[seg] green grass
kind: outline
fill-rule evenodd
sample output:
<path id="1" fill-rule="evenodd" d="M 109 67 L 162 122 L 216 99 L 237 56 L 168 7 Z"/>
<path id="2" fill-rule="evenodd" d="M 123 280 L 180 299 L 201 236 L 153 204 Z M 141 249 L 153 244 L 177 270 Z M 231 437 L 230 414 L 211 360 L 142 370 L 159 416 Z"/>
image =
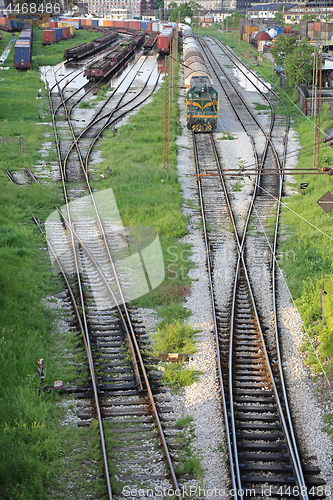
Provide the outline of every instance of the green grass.
<path id="1" fill-rule="evenodd" d="M 165 325 L 158 329 L 155 339 L 155 351 L 166 353 L 170 352 L 175 353 L 185 353 L 192 354 L 196 352 L 195 341 L 194 339 L 196 332 L 189 324 L 183 323 L 179 320 L 178 320 L 173 323 Z"/>
<path id="2" fill-rule="evenodd" d="M 178 391 L 182 388 L 191 385 L 199 379 L 200 372 L 193 369 L 186 368 L 185 363 L 181 362 L 175 363 L 164 364 L 164 373 L 162 379 L 166 385 L 170 386 L 174 391 Z"/>
<path id="3" fill-rule="evenodd" d="M 66 40 L 62 40 L 50 45 L 43 46 L 42 42 L 43 38 L 42 29 L 38 27 L 33 30 L 34 34 L 32 59 L 33 63 L 33 69 L 37 71 L 40 66 L 56 65 L 64 60 L 64 51 L 69 48 L 73 47 L 82 43 L 87 43 L 103 35 L 103 33 L 90 32 L 86 30 L 76 30 L 73 38 Z"/>
<path id="4" fill-rule="evenodd" d="M 180 419 L 176 422 L 176 426 L 182 428 L 182 432 L 177 439 L 182 448 L 179 454 L 179 464 L 176 470 L 177 474 L 184 474 L 193 475 L 196 479 L 200 479 L 203 475 L 203 470 L 200 461 L 200 459 L 197 455 L 193 450 L 193 442 L 195 435 L 193 424 L 193 416 L 187 415 Z"/>
<path id="5" fill-rule="evenodd" d="M 4 173 L 5 169 L 17 171 L 26 167 L 32 167 L 42 160 L 39 151 L 45 139 L 42 134 L 53 131 L 47 124 L 37 126 L 37 122 L 49 122 L 47 98 L 37 99 L 38 90 L 45 87 L 36 71 L 19 72 L 12 67 L 13 49 L 8 58 L 9 71 L 1 71 L 0 94 L 0 292 L 1 318 L 0 345 L 0 495 L 2 499 L 21 500 L 56 498 L 82 498 L 89 493 L 102 497 L 104 493 L 104 483 L 102 479 L 98 435 L 95 428 L 81 430 L 74 425 L 61 426 L 67 410 L 63 405 L 64 397 L 58 393 L 41 391 L 36 361 L 42 357 L 46 365 L 45 385 L 52 385 L 56 379 L 61 379 L 65 384 L 82 383 L 88 376 L 82 339 L 74 333 L 64 335 L 59 329 L 63 314 L 61 310 L 45 305 L 45 298 L 63 290 L 64 285 L 53 272 L 44 240 L 31 218 L 31 211 L 43 222 L 54 209 L 54 205 L 62 205 L 63 196 L 58 183 L 43 183 L 20 186 L 11 184 Z M 0 43 L 0 52 L 4 49 L 12 35 L 5 34 Z M 82 459 L 92 462 L 90 467 L 82 467 Z M 39 118 L 40 113 L 46 116 L 44 120 Z"/>

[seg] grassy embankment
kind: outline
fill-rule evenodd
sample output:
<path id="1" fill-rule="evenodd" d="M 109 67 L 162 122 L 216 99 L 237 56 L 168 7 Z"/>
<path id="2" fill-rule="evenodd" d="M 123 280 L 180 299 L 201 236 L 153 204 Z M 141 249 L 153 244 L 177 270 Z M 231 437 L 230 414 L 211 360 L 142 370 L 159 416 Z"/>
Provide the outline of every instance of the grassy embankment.
<path id="1" fill-rule="evenodd" d="M 95 426 L 88 430 L 59 424 L 65 417 L 67 409 L 63 407 L 64 396 L 53 393 L 48 394 L 39 390 L 40 384 L 37 368 L 37 360 L 42 357 L 46 364 L 46 385 L 52 385 L 56 379 L 62 379 L 65 384 L 82 382 L 88 377 L 84 369 L 80 375 L 76 372 L 79 364 L 84 360 L 81 341 L 76 334 L 65 334 L 59 331 L 58 325 L 62 316 L 60 311 L 45 305 L 45 297 L 53 295 L 63 289 L 63 284 L 54 276 L 45 248 L 45 242 L 31 219 L 31 210 L 42 222 L 54 209 L 54 204 L 61 205 L 63 197 L 58 184 L 50 183 L 41 183 L 24 186 L 13 185 L 7 179 L 5 169 L 17 171 L 26 167 L 33 167 L 37 162 L 54 160 L 54 152 L 42 160 L 39 151 L 44 140 L 43 133 L 51 133 L 47 99 L 37 99 L 38 89 L 43 86 L 37 71 L 19 72 L 12 67 L 13 49 L 6 62 L 10 69 L 1 72 L 0 87 L 0 205 L 0 284 L 1 319 L 0 352 L 0 493 L 1 499 L 22 500 L 50 498 L 51 494 L 55 498 L 83 498 L 86 494 L 104 491 L 104 486 L 101 476 L 101 466 L 97 430 Z M 0 54 L 4 49 L 12 35 L 5 33 L 0 43 Z M 62 60 L 63 48 L 58 44 L 57 62 Z M 39 113 L 45 116 L 44 125 L 37 125 Z M 74 405 L 74 400 L 66 397 L 68 408 Z M 87 466 L 82 466 L 82 459 L 87 460 Z M 90 473 L 97 478 L 91 482 Z"/>
<path id="2" fill-rule="evenodd" d="M 329 190 L 333 193 L 333 178 L 326 175 L 295 176 L 296 184 L 291 185 L 299 190 L 291 197 L 285 197 L 282 212 L 282 237 L 280 241 L 280 264 L 284 272 L 293 297 L 298 307 L 310 338 L 305 343 L 302 349 L 308 365 L 316 372 L 322 372 L 317 355 L 330 377 L 333 371 L 333 256 L 332 233 L 333 212 L 325 213 L 317 203 L 318 199 Z M 296 129 L 302 148 L 313 145 L 314 141 L 313 120 L 305 117 L 298 107 L 296 90 L 285 91 L 279 88 L 277 76 L 272 74 L 272 63 L 264 60 L 253 62 L 249 65 L 274 85 L 286 105 L 293 120 L 292 126 Z M 238 33 L 213 33 L 222 39 L 244 58 L 250 60 L 251 56 L 257 55 L 255 49 L 239 39 Z M 298 164 L 304 168 L 313 168 L 313 151 L 311 147 L 299 155 Z M 320 165 L 333 165 L 333 153 L 331 147 L 325 146 L 320 151 Z M 321 119 L 322 139 L 324 132 L 333 127 L 333 115 L 324 108 Z M 300 182 L 308 182 L 308 187 L 304 190 L 299 189 Z M 200 32 L 211 36 L 211 29 L 206 28 Z M 282 106 L 278 111 L 282 112 Z"/>

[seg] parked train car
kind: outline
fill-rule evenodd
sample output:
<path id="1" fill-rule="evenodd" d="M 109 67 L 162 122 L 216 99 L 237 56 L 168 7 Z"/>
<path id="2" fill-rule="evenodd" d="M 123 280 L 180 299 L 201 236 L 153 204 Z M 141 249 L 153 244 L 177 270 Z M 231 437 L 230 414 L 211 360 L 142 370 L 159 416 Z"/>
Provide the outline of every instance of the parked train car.
<path id="1" fill-rule="evenodd" d="M 213 83 L 211 75 L 206 66 L 205 61 L 200 46 L 190 31 L 186 30 L 183 34 L 183 49 L 184 69 L 185 87 L 189 89 L 186 94 L 186 106 L 187 128 L 195 132 L 211 132 L 216 130 L 219 110 L 219 104 L 218 93 L 213 87 Z"/>
<path id="2" fill-rule="evenodd" d="M 15 44 L 14 59 L 14 67 L 17 69 L 30 69 L 32 66 L 32 49 L 33 33 L 31 27 L 22 30 L 18 39 Z"/>
<path id="3" fill-rule="evenodd" d="M 172 26 L 165 26 L 162 32 L 158 35 L 157 42 L 157 50 L 159 54 L 163 54 L 164 55 L 169 54 L 170 50 L 170 46 L 172 38 L 173 28 Z"/>
<path id="4" fill-rule="evenodd" d="M 96 39 L 89 43 L 81 44 L 75 47 L 70 48 L 65 51 L 64 56 L 67 60 L 72 59 L 77 60 L 90 55 L 96 53 L 100 51 L 112 43 L 116 40 L 118 36 L 118 32 L 112 32 L 108 34 Z"/>
<path id="5" fill-rule="evenodd" d="M 134 52 L 136 47 L 140 46 L 143 42 L 145 38 L 144 34 L 133 37 L 131 41 L 125 41 L 121 42 L 118 46 L 107 55 L 103 58 L 90 64 L 85 70 L 84 75 L 90 80 L 98 80 L 104 78 L 112 72 L 116 71 Z"/>

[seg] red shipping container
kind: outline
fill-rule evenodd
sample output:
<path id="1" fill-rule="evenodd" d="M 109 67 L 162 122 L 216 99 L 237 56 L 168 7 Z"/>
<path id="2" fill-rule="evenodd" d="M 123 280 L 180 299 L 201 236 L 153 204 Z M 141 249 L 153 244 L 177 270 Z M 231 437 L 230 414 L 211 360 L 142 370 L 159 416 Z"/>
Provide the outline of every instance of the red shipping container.
<path id="1" fill-rule="evenodd" d="M 63 39 L 67 39 L 71 37 L 70 27 L 68 26 L 69 27 L 64 27 L 62 28 L 63 32 Z"/>
<path id="2" fill-rule="evenodd" d="M 115 22 L 115 26 L 118 27 L 124 27 L 123 21 L 120 21 L 116 20 Z"/>
<path id="3" fill-rule="evenodd" d="M 147 21 L 147 31 L 152 31 L 152 23 L 149 21 Z"/>
<path id="4" fill-rule="evenodd" d="M 123 21 L 123 26 L 124 28 L 128 28 L 129 26 L 129 22 L 127 21 Z"/>
<path id="5" fill-rule="evenodd" d="M 128 27 L 132 29 L 141 30 L 141 22 L 139 21 L 132 20 L 134 21 L 128 21 L 129 26 Z"/>
<path id="6" fill-rule="evenodd" d="M 58 22 L 54 21 L 49 21 L 49 28 L 57 28 L 58 26 Z"/>
<path id="7" fill-rule="evenodd" d="M 314 31 L 319 32 L 321 31 L 321 23 L 319 22 L 315 22 L 314 25 Z"/>
<path id="8" fill-rule="evenodd" d="M 160 53 L 169 53 L 169 48 L 172 32 L 168 33 L 166 33 L 164 32 L 158 36 L 157 43 L 157 51 Z"/>
<path id="9" fill-rule="evenodd" d="M 4 17 L 0 17 L 0 25 L 4 26 L 6 23 L 6 18 Z"/>
<path id="10" fill-rule="evenodd" d="M 56 39 L 56 34 L 55 30 L 51 29 L 52 30 L 43 30 L 43 44 L 50 44 L 55 43 Z"/>

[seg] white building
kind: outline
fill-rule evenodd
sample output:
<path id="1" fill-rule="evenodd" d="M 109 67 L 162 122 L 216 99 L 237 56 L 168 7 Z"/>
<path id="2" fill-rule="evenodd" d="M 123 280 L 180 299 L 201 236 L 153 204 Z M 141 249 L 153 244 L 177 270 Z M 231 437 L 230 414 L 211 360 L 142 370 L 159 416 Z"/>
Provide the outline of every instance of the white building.
<path id="1" fill-rule="evenodd" d="M 141 0 L 88 0 L 88 13 L 100 17 L 117 18 L 121 19 L 128 18 L 132 18 L 135 16 L 139 16 L 141 12 Z"/>

